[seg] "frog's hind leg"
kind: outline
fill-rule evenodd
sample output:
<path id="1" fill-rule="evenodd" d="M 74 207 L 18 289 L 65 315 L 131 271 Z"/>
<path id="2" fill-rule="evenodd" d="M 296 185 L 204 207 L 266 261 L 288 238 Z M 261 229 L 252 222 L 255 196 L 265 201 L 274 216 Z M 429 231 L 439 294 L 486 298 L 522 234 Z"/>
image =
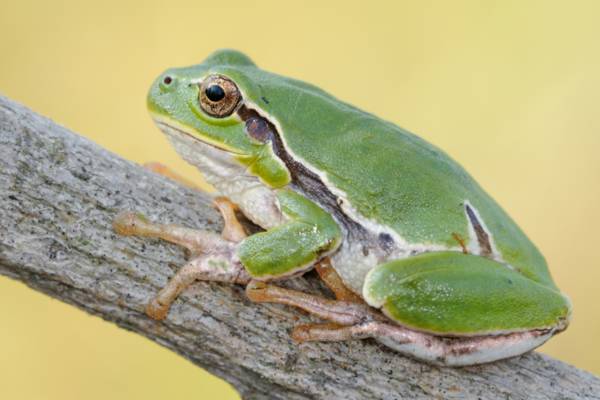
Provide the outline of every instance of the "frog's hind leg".
<path id="1" fill-rule="evenodd" d="M 540 345 L 558 331 L 554 329 L 543 329 L 488 336 L 446 337 L 413 330 L 393 322 L 365 303 L 361 304 L 337 300 L 332 300 L 251 280 L 245 292 L 252 301 L 284 304 L 297 307 L 331 322 L 322 324 L 309 324 L 296 326 L 291 334 L 292 338 L 299 343 L 310 341 L 342 341 L 372 338 L 400 352 L 437 365 L 460 366 L 484 363 L 520 354 Z"/>
<path id="2" fill-rule="evenodd" d="M 357 325 L 343 326 L 335 324 L 308 324 L 296 326 L 291 334 L 292 338 L 297 342 L 301 343 L 309 341 L 342 341 L 363 339 L 376 337 L 379 331 L 382 323 L 369 321 Z"/>
<path id="3" fill-rule="evenodd" d="M 333 323 L 299 325 L 293 331 L 291 335 L 293 339 L 299 342 L 310 341 L 338 341 L 368 337 L 356 327 L 363 321 L 370 321 L 378 318 L 377 314 L 365 304 L 361 298 L 346 287 L 341 278 L 331 265 L 329 258 L 325 257 L 315 264 L 315 269 L 328 288 L 334 293 L 336 300 L 327 299 L 322 297 L 283 288 L 257 281 L 251 281 L 246 290 L 249 299 L 255 302 L 267 302 L 284 304 L 297 307 L 319 317 L 332 322 Z"/>
<path id="4" fill-rule="evenodd" d="M 283 304 L 299 308 L 322 319 L 330 321 L 330 323 L 297 325 L 291 333 L 292 338 L 297 342 L 316 341 L 341 341 L 374 337 L 378 330 L 378 325 L 385 325 L 385 318 L 371 308 L 365 303 L 359 303 L 347 301 L 327 299 L 322 297 L 280 287 L 260 281 L 253 280 L 246 286 L 246 294 L 251 301 L 259 303 L 270 303 Z"/>

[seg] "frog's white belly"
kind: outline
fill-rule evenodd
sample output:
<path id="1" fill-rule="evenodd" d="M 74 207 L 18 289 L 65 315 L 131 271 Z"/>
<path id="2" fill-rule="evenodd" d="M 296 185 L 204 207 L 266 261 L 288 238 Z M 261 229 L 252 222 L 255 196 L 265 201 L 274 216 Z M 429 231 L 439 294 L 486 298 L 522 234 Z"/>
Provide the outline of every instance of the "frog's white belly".
<path id="1" fill-rule="evenodd" d="M 384 258 L 374 252 L 365 255 L 363 251 L 363 245 L 358 243 L 353 243 L 343 242 L 337 252 L 330 257 L 332 266 L 341 278 L 346 286 L 354 292 L 362 296 L 362 289 L 365 278 L 368 272 L 382 262 L 386 262 Z"/>

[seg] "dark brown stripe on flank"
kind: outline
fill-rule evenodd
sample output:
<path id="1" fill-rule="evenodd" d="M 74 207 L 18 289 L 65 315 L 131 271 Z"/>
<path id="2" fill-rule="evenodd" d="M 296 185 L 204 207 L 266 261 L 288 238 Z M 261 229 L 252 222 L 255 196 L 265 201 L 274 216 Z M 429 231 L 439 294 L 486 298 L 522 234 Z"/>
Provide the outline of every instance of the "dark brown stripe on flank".
<path id="1" fill-rule="evenodd" d="M 340 223 L 344 225 L 348 232 L 354 235 L 362 233 L 366 233 L 365 229 L 358 223 L 345 214 L 339 205 L 338 198 L 329 189 L 318 176 L 292 157 L 286 150 L 275 126 L 267 119 L 259 115 L 257 111 L 249 108 L 242 104 L 237 112 L 239 116 L 246 124 L 246 132 L 252 137 L 264 143 L 271 142 L 272 147 L 274 152 L 277 156 L 285 164 L 291 175 L 292 179 L 291 186 L 296 188 L 310 199 L 316 202 L 324 208 L 336 218 Z"/>

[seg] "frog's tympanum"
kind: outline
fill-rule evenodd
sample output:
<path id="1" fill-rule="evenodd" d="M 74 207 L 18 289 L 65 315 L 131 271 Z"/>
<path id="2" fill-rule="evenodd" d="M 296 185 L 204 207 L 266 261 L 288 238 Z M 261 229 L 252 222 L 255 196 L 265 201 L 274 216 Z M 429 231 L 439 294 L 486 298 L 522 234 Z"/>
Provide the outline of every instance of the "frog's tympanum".
<path id="1" fill-rule="evenodd" d="M 464 169 L 441 150 L 404 129 L 343 102 L 313 85 L 264 71 L 239 51 L 217 51 L 197 66 L 169 69 L 156 79 L 146 99 L 152 118 L 184 159 L 198 167 L 221 195 L 215 201 L 226 223 L 222 234 L 152 223 L 132 212 L 117 216 L 114 228 L 122 234 L 158 237 L 185 247 L 193 256 L 148 305 L 147 313 L 155 319 L 164 319 L 177 295 L 196 280 L 225 282 L 245 285 L 248 298 L 256 302 L 280 303 L 300 308 L 328 322 L 297 326 L 290 335 L 297 341 L 337 341 L 372 338 L 399 352 L 433 364 L 457 366 L 488 362 L 528 352 L 568 326 L 572 305 L 554 284 L 543 256 L 507 214 Z M 336 296 L 336 300 L 275 286 L 272 282 L 301 274 L 314 268 Z M 249 236 L 236 216 L 238 211 L 261 230 Z M 359 88 L 371 94 L 371 87 Z"/>

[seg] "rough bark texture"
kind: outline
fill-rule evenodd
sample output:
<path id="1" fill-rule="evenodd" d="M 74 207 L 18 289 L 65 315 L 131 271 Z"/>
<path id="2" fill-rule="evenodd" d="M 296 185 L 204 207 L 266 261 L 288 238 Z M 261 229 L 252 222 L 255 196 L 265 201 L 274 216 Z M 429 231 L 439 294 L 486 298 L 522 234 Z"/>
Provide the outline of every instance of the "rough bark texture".
<path id="1" fill-rule="evenodd" d="M 369 340 L 341 343 L 293 344 L 288 335 L 290 327 L 309 318 L 293 309 L 275 305 L 256 305 L 246 300 L 242 287 L 213 283 L 198 283 L 178 300 L 164 322 L 153 321 L 144 315 L 144 305 L 186 259 L 181 248 L 156 240 L 119 237 L 112 231 L 111 220 L 121 210 L 137 210 L 156 220 L 215 230 L 221 230 L 221 219 L 210 204 L 210 199 L 120 158 L 6 98 L 0 97 L 0 274 L 21 280 L 31 287 L 156 341 L 229 382 L 247 399 L 390 399 L 411 398 L 546 399 L 600 399 L 600 380 L 592 375 L 546 356 L 535 353 L 490 365 L 457 369 L 433 367 L 401 356 Z M 326 291 L 310 272 L 306 277 L 293 280 L 289 285 L 312 291 Z"/>

